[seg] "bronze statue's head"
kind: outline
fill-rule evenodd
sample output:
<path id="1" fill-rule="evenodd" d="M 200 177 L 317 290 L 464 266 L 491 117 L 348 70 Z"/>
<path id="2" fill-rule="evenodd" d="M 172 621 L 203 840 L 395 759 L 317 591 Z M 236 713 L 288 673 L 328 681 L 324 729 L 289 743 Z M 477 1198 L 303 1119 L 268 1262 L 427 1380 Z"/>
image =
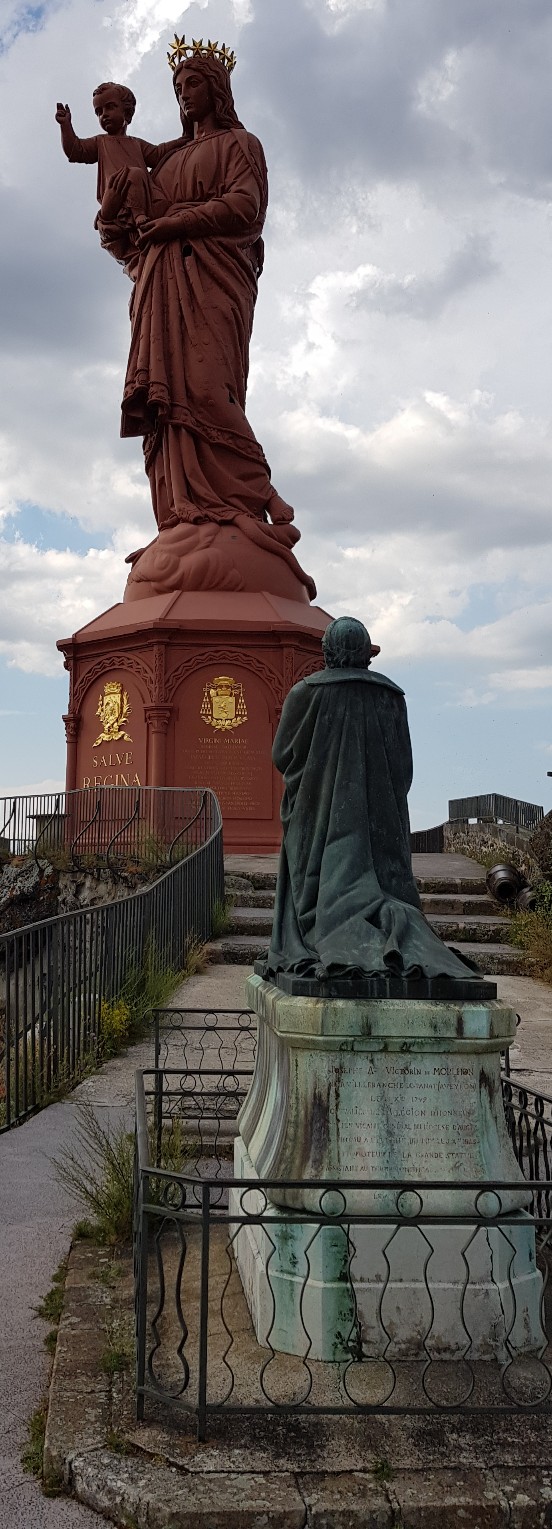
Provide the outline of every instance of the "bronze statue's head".
<path id="1" fill-rule="evenodd" d="M 113 82 L 104 82 L 93 90 L 93 105 L 96 115 L 101 119 L 102 110 L 104 106 L 109 114 L 110 107 L 118 105 L 126 124 L 130 124 L 136 108 L 136 99 L 132 91 L 126 86 Z"/>
<path id="2" fill-rule="evenodd" d="M 353 617 L 340 617 L 329 624 L 322 639 L 322 645 L 325 667 L 329 668 L 366 669 L 369 665 L 372 657 L 380 651 L 379 647 L 372 645 L 369 633 L 363 623 Z"/>
<path id="3" fill-rule="evenodd" d="M 218 59 L 207 54 L 196 54 L 191 58 L 183 60 L 175 69 L 173 75 L 173 84 L 181 110 L 181 115 L 185 131 L 188 124 L 182 105 L 182 88 L 185 74 L 201 76 L 208 86 L 211 100 L 211 108 L 215 113 L 217 128 L 227 128 L 241 126 L 235 109 L 229 71 Z"/>

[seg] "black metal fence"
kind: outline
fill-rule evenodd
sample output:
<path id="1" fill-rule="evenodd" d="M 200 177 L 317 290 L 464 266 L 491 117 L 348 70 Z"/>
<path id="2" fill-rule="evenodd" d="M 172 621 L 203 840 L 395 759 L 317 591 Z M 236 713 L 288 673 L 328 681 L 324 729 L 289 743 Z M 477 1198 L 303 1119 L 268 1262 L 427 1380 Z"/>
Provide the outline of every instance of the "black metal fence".
<path id="1" fill-rule="evenodd" d="M 509 1071 L 502 1074 L 502 1093 L 507 1125 L 518 1163 L 526 1178 L 538 1184 L 533 1201 L 532 1208 L 537 1214 L 552 1215 L 552 1097 L 545 1094 L 539 1094 L 520 1082 L 516 1082 Z"/>
<path id="2" fill-rule="evenodd" d="M 210 938 L 214 905 L 224 897 L 222 822 L 218 802 L 210 792 L 208 810 L 204 818 L 204 842 L 148 887 L 120 900 L 49 920 L 0 936 L 0 1131 L 22 1122 L 58 1089 L 76 1080 L 86 1058 L 96 1055 L 101 1035 L 102 1006 L 113 1004 L 139 982 L 146 958 L 158 972 L 182 969 L 191 943 Z"/>
<path id="3" fill-rule="evenodd" d="M 214 797 L 205 789 L 137 787 L 118 785 L 93 787 L 67 792 L 0 798 L 0 850 L 15 856 L 34 854 L 36 859 L 53 859 L 80 868 L 100 865 L 115 866 L 122 861 L 152 866 L 169 865 L 201 846 L 214 830 Z"/>
<path id="4" fill-rule="evenodd" d="M 491 793 L 448 801 L 450 823 L 466 822 L 472 820 L 494 823 L 503 822 L 519 828 L 530 830 L 536 827 L 543 817 L 544 813 L 543 807 L 535 804 L 507 797 L 497 793 Z"/>
<path id="5" fill-rule="evenodd" d="M 502 1076 L 506 1119 L 526 1184 L 513 1183 L 380 1183 L 375 1181 L 308 1184 L 320 1195 L 316 1213 L 278 1208 L 278 1200 L 291 1184 L 233 1178 L 233 1138 L 254 1063 L 255 1016 L 248 1011 L 180 1011 L 157 1016 L 156 1070 L 138 1075 L 134 1236 L 138 1416 L 143 1418 L 146 1400 L 196 1424 L 201 1439 L 220 1418 L 253 1413 L 368 1413 L 504 1412 L 552 1409 L 552 1303 L 549 1278 L 552 1243 L 552 1102 Z M 320 1331 L 329 1325 L 317 1293 L 329 1266 L 338 1272 L 326 1293 L 339 1341 L 330 1359 L 317 1348 Z M 412 1312 L 408 1340 L 401 1343 L 396 1316 L 404 1251 L 416 1273 L 413 1288 L 400 1293 L 401 1307 Z M 367 1246 L 378 1247 L 371 1288 L 358 1291 Z M 347 1215 L 346 1194 L 354 1190 L 366 1194 L 367 1214 Z M 299 1353 L 283 1352 L 290 1326 L 299 1337 Z M 282 1281 L 282 1248 L 287 1248 L 287 1283 Z M 435 1203 L 445 1193 L 447 1218 Z"/>
<path id="6" fill-rule="evenodd" d="M 429 829 L 414 831 L 410 833 L 410 846 L 412 853 L 422 853 L 426 854 L 443 853 L 444 849 L 444 823 Z"/>
<path id="7" fill-rule="evenodd" d="M 163 1132 L 168 1127 L 186 1131 L 187 1159 L 198 1172 L 200 1163 L 208 1163 L 220 1170 L 224 1158 L 219 1155 L 233 1138 L 237 1117 L 244 1102 L 253 1076 L 257 1041 L 257 1021 L 255 1013 L 248 1009 L 175 1009 L 156 1009 L 154 1016 L 155 1140 L 155 1162 L 158 1167 L 162 1162 Z"/>

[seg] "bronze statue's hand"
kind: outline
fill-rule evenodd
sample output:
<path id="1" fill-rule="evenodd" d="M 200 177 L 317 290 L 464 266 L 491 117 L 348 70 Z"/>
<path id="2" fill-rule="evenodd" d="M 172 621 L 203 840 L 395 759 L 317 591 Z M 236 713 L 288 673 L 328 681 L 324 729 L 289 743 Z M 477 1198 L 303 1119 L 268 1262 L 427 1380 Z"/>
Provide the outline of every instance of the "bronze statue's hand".
<path id="1" fill-rule="evenodd" d="M 71 126 L 71 112 L 69 106 L 62 103 L 58 102 L 55 116 L 55 120 L 59 123 L 66 123 Z"/>
<path id="2" fill-rule="evenodd" d="M 148 249 L 151 244 L 163 243 L 181 237 L 181 232 L 177 226 L 175 219 L 166 216 L 155 219 L 146 219 L 140 223 L 139 231 L 137 235 L 137 242 L 140 250 L 144 251 Z"/>
<path id="3" fill-rule="evenodd" d="M 124 206 L 127 183 L 127 167 L 123 168 L 111 176 L 108 181 L 103 197 L 100 211 L 102 219 L 109 222 L 116 219 Z"/>

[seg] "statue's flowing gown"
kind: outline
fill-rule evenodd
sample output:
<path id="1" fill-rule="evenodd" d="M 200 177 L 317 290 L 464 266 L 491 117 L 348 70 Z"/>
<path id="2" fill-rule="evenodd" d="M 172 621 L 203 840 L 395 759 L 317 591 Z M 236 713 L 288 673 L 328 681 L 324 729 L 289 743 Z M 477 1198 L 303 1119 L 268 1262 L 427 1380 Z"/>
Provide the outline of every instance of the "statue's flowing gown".
<path id="1" fill-rule="evenodd" d="M 263 520 L 276 491 L 271 488 L 268 465 L 245 415 L 249 346 L 257 288 L 258 246 L 267 206 L 267 176 L 263 150 L 257 139 L 240 128 L 208 134 L 172 152 L 151 177 L 153 215 L 186 213 L 187 236 L 153 246 L 139 262 L 131 307 L 132 336 L 122 409 L 122 435 L 143 435 L 154 508 L 159 528 L 180 521 L 226 521 L 241 513 Z"/>

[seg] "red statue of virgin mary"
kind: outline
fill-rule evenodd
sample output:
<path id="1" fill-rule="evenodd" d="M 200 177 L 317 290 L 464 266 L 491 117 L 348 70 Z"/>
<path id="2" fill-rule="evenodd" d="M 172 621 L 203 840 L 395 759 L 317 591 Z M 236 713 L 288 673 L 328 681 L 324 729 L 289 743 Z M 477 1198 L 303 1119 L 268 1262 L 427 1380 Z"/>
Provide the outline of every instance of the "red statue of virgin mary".
<path id="1" fill-rule="evenodd" d="M 268 201 L 266 160 L 260 142 L 238 121 L 229 80 L 235 57 L 216 45 L 186 44 L 177 40 L 170 56 L 184 131 L 181 146 L 173 147 L 150 176 L 152 217 L 135 224 L 128 196 L 128 177 L 123 170 L 98 221 L 103 246 L 124 264 L 135 285 L 131 303 L 132 336 L 122 407 L 122 436 L 141 435 L 159 536 L 147 549 L 134 556 L 126 599 L 181 587 L 243 589 L 275 586 L 305 600 L 315 597 L 315 586 L 299 567 L 291 550 L 300 533 L 292 527 L 293 511 L 271 484 L 269 466 L 245 414 L 250 339 L 263 253 L 262 233 Z M 275 559 L 259 585 L 259 557 Z M 239 534 L 221 543 L 217 531 L 230 524 Z"/>

